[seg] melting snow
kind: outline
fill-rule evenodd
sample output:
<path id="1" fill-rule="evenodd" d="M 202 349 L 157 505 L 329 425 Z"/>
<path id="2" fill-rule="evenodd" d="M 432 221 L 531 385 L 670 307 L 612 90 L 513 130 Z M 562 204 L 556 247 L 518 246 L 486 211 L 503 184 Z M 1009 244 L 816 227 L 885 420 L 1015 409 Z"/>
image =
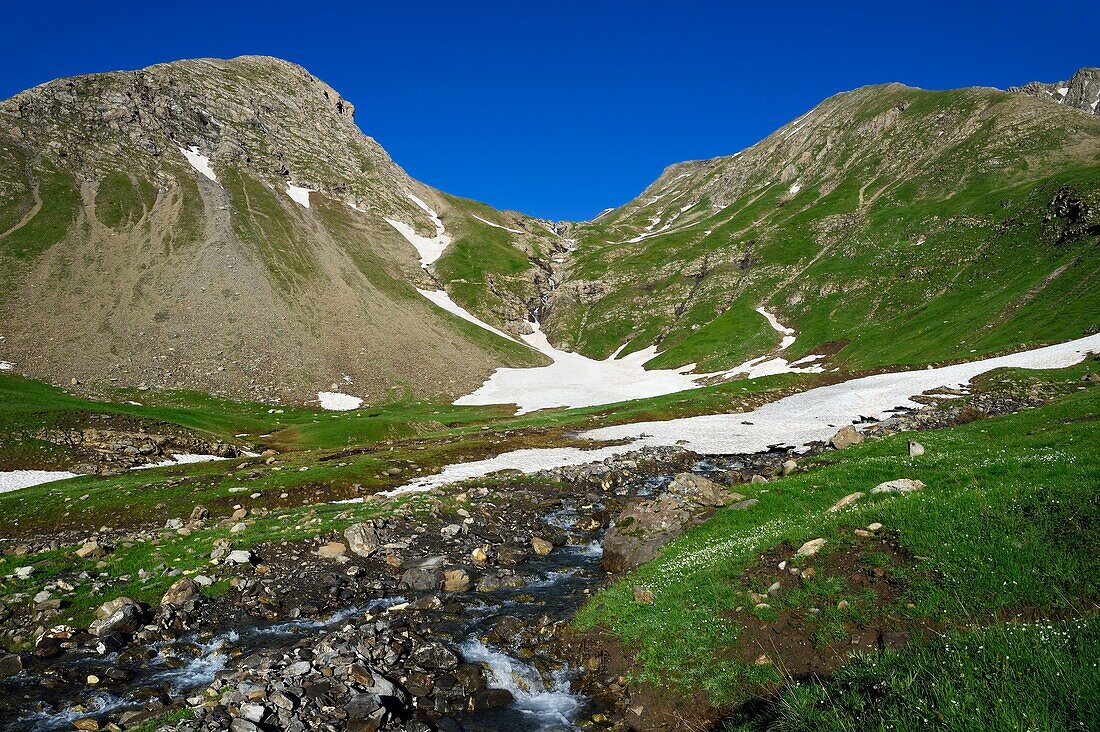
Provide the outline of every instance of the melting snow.
<path id="1" fill-rule="evenodd" d="M 701 454 L 723 454 L 760 451 L 774 444 L 788 444 L 799 447 L 810 441 L 829 439 L 839 428 L 865 416 L 883 419 L 889 411 L 901 406 L 918 407 L 909 397 L 940 387 L 961 387 L 980 374 L 1001 367 L 1040 369 L 1067 367 L 1100 350 L 1100 333 L 1078 340 L 1016 354 L 938 368 L 868 376 L 791 395 L 750 412 L 713 415 L 606 427 L 582 434 L 591 440 L 635 440 L 624 445 L 602 446 L 594 442 L 594 449 L 562 448 L 530 449 L 508 452 L 489 459 L 451 465 L 438 474 L 408 484 L 388 493 L 392 495 L 428 490 L 439 485 L 485 476 L 506 469 L 517 469 L 525 473 L 601 460 L 646 446 L 683 446 Z"/>
<path id="2" fill-rule="evenodd" d="M 524 342 L 553 359 L 552 365 L 532 368 L 500 368 L 476 391 L 455 401 L 457 405 L 518 404 L 520 414 L 547 408 L 563 406 L 571 407 L 592 406 L 677 392 L 696 387 L 699 377 L 687 374 L 694 367 L 694 363 L 674 370 L 645 370 L 642 365 L 657 354 L 654 346 L 618 359 L 618 351 L 606 360 L 598 361 L 577 353 L 562 351 L 551 345 L 537 324 L 535 332 L 521 337 Z"/>
<path id="3" fill-rule="evenodd" d="M 64 471 L 27 470 L 15 470 L 13 471 L 0 471 L 0 493 L 4 493 L 41 484 L 77 477 L 75 473 Z"/>
<path id="4" fill-rule="evenodd" d="M 183 453 L 168 455 L 164 460 L 134 468 L 139 470 L 171 466 L 175 465 L 208 462 L 229 459 L 213 455 Z"/>
<path id="5" fill-rule="evenodd" d="M 441 290 L 433 291 L 422 290 L 418 288 L 417 292 L 439 307 L 486 330 L 509 340 L 515 341 L 515 339 L 481 320 L 454 302 L 446 292 Z"/>
<path id="6" fill-rule="evenodd" d="M 510 228 L 487 220 L 475 214 L 471 216 L 483 223 L 496 228 L 502 229 L 508 232 L 516 234 L 524 234 L 524 231 Z"/>
<path id="7" fill-rule="evenodd" d="M 801 190 L 801 185 L 796 182 L 790 186 L 789 191 L 789 195 L 793 195 L 797 193 Z"/>
<path id="8" fill-rule="evenodd" d="M 760 307 L 755 310 L 765 317 L 772 328 L 784 336 L 781 342 L 779 350 L 784 350 L 794 343 L 795 339 L 795 333 L 794 329 L 783 326 L 773 314 Z"/>
<path id="9" fill-rule="evenodd" d="M 363 403 L 363 399 L 351 395 L 335 392 L 319 392 L 317 395 L 321 408 L 330 411 L 350 411 L 359 408 Z"/>
<path id="10" fill-rule="evenodd" d="M 11 370 L 14 368 L 12 364 L 8 362 L 4 361 L 0 361 L 0 370 Z"/>
<path id="11" fill-rule="evenodd" d="M 446 234 L 444 226 L 438 214 L 423 201 L 411 193 L 407 193 L 408 198 L 427 213 L 435 226 L 436 232 L 435 237 L 424 237 L 416 233 L 415 229 L 406 223 L 387 218 L 385 220 L 399 232 L 416 250 L 420 256 L 421 265 L 426 268 L 440 257 L 451 242 L 451 237 Z"/>
<path id="12" fill-rule="evenodd" d="M 599 361 L 577 353 L 563 351 L 552 346 L 537 325 L 534 333 L 522 337 L 522 341 L 554 360 L 550 366 L 530 368 L 500 368 L 476 391 L 455 401 L 455 405 L 517 404 L 519 414 L 555 407 L 586 407 L 669 394 L 696 388 L 705 380 L 743 375 L 752 378 L 783 373 L 820 373 L 824 368 L 817 364 L 794 365 L 780 357 L 764 355 L 722 372 L 691 374 L 696 364 L 689 364 L 676 369 L 645 369 L 644 364 L 658 354 L 655 345 L 618 359 L 623 347 L 607 359 Z M 775 330 L 783 335 L 779 351 L 787 348 L 795 341 L 794 330 L 781 325 L 772 313 L 760 308 L 758 310 Z M 435 298 L 446 298 L 446 293 L 420 292 L 438 305 L 489 329 L 493 329 L 469 315 L 450 309 L 459 307 L 447 299 L 447 306 Z"/>
<path id="13" fill-rule="evenodd" d="M 180 148 L 181 152 L 187 160 L 190 165 L 198 172 L 212 181 L 217 182 L 216 175 L 210 164 L 210 158 L 200 153 L 198 146 L 193 146 L 188 149 Z"/>
<path id="14" fill-rule="evenodd" d="M 316 191 L 287 182 L 286 187 L 287 192 L 291 199 L 303 206 L 305 208 L 310 208 L 309 194 Z"/>

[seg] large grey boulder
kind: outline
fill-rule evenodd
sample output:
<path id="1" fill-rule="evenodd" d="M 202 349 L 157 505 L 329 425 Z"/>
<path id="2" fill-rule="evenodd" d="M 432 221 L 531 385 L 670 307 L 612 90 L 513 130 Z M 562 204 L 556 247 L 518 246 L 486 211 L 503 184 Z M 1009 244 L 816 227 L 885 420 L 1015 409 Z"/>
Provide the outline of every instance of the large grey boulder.
<path id="1" fill-rule="evenodd" d="M 129 598 L 122 597 L 116 600 L 105 603 L 97 611 L 97 618 L 89 627 L 88 632 L 97 637 L 103 637 L 115 634 L 132 634 L 142 627 L 144 614 L 139 605 Z"/>
<path id="2" fill-rule="evenodd" d="M 345 530 L 344 535 L 349 550 L 360 557 L 369 557 L 387 542 L 387 534 L 384 521 L 380 520 L 371 520 L 352 525 Z"/>
<path id="3" fill-rule="evenodd" d="M 852 445 L 861 444 L 864 440 L 863 435 L 852 426 L 848 425 L 840 429 L 830 440 L 830 444 L 836 449 L 843 449 Z"/>

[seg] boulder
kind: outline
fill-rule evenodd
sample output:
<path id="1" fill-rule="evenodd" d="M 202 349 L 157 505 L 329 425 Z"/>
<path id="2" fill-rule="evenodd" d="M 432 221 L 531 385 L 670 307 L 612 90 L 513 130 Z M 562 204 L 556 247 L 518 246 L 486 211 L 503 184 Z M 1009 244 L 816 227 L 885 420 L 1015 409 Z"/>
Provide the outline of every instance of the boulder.
<path id="1" fill-rule="evenodd" d="M 345 544 L 338 542 L 329 542 L 319 548 L 316 553 L 318 557 L 329 559 L 338 559 L 345 555 L 347 548 Z"/>
<path id="2" fill-rule="evenodd" d="M 531 547 L 538 556 L 546 556 L 551 553 L 553 549 L 553 545 L 551 542 L 539 537 L 533 537 L 531 540 Z"/>
<path id="3" fill-rule="evenodd" d="M 360 693 L 352 696 L 345 708 L 347 716 L 347 732 L 375 732 L 381 728 L 385 720 L 387 712 L 380 697 L 376 694 L 370 693 Z"/>
<path id="4" fill-rule="evenodd" d="M 415 648 L 410 655 L 409 660 L 415 665 L 424 669 L 431 669 L 450 670 L 457 667 L 459 660 L 455 653 L 439 643 L 429 643 Z"/>
<path id="5" fill-rule="evenodd" d="M 104 617 L 100 617 L 89 626 L 88 630 L 91 635 L 98 637 L 103 637 L 115 634 L 132 634 L 141 628 L 143 624 L 143 613 L 136 604 L 125 604 L 120 606 L 112 613 Z"/>
<path id="6" fill-rule="evenodd" d="M 192 598 L 199 594 L 199 589 L 197 584 L 192 579 L 184 577 L 178 580 L 169 587 L 162 598 L 161 605 L 181 605 Z"/>
<path id="7" fill-rule="evenodd" d="M 615 523 L 605 536 L 603 542 L 603 566 L 607 571 L 616 573 L 626 571 L 655 558 L 660 548 L 677 537 L 689 526 L 702 520 L 700 513 L 687 504 L 669 497 L 639 502 L 627 508 L 616 518 Z"/>
<path id="8" fill-rule="evenodd" d="M 730 491 L 726 488 L 702 476 L 691 473 L 679 473 L 667 487 L 667 493 L 683 500 L 692 502 L 702 507 L 720 507 L 736 501 L 744 500 L 745 496 Z"/>
<path id="9" fill-rule="evenodd" d="M 443 589 L 448 592 L 464 592 L 470 589 L 472 582 L 470 577 L 466 570 L 459 568 L 444 571 Z"/>
<path id="10" fill-rule="evenodd" d="M 836 449 L 843 449 L 853 445 L 861 444 L 864 440 L 863 435 L 856 430 L 854 426 L 849 425 L 842 428 L 830 439 L 829 443 Z"/>
<path id="11" fill-rule="evenodd" d="M 871 489 L 871 494 L 894 493 L 909 493 L 921 490 L 925 487 L 924 483 L 918 480 L 904 478 L 890 481 L 884 482 Z"/>
<path id="12" fill-rule="evenodd" d="M 21 657 L 16 654 L 0 654 L 0 679 L 8 678 L 21 672 L 23 667 Z"/>
<path id="13" fill-rule="evenodd" d="M 414 566 L 408 569 L 402 574 L 401 582 L 414 591 L 431 591 L 440 589 L 444 581 L 444 571 L 437 567 L 426 565 L 424 566 Z"/>
<path id="14" fill-rule="evenodd" d="M 112 600 L 105 602 L 97 609 L 96 614 L 97 618 L 102 619 L 108 617 L 113 614 L 119 609 L 124 606 L 129 605 L 134 607 L 140 609 L 140 604 L 129 597 L 121 596 Z"/>
<path id="15" fill-rule="evenodd" d="M 797 462 L 793 459 L 789 459 L 782 464 L 782 475 L 786 476 L 790 475 L 796 471 L 798 466 Z"/>
<path id="16" fill-rule="evenodd" d="M 94 539 L 88 541 L 76 550 L 75 554 L 80 558 L 85 559 L 101 558 L 106 556 L 107 551 Z"/>
<path id="17" fill-rule="evenodd" d="M 814 556 L 825 544 L 827 539 L 821 538 L 816 539 L 805 542 L 796 552 L 800 556 Z"/>
<path id="18" fill-rule="evenodd" d="M 236 564 L 241 565 L 250 564 L 252 560 L 252 555 L 250 551 L 246 550 L 235 550 L 228 553 L 224 560 L 224 562 L 231 564 Z"/>
<path id="19" fill-rule="evenodd" d="M 503 689 L 486 689 L 475 694 L 470 700 L 470 707 L 471 711 L 481 711 L 500 707 L 510 705 L 514 700 L 512 693 Z"/>
<path id="20" fill-rule="evenodd" d="M 369 557 L 385 544 L 387 540 L 383 520 L 372 520 L 354 524 L 345 530 L 344 535 L 348 548 L 355 554 L 362 557 Z"/>
<path id="21" fill-rule="evenodd" d="M 853 504 L 865 495 L 863 492 L 856 492 L 845 496 L 834 504 L 826 511 L 827 513 L 836 512 L 848 506 Z"/>

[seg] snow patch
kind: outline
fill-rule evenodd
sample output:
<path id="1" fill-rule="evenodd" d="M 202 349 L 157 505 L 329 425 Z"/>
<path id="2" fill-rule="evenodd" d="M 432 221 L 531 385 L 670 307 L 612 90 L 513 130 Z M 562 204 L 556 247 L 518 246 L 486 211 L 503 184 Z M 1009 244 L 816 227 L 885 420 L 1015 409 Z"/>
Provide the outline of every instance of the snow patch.
<path id="1" fill-rule="evenodd" d="M 669 394 L 696 388 L 706 381 L 737 376 L 755 378 L 782 373 L 818 373 L 824 370 L 822 366 L 814 364 L 795 366 L 781 357 L 765 355 L 725 371 L 692 375 L 694 363 L 674 369 L 647 369 L 643 366 L 657 355 L 657 347 L 651 346 L 623 357 L 619 357 L 626 344 L 605 360 L 599 361 L 580 354 L 554 348 L 536 323 L 534 332 L 521 337 L 522 341 L 552 359 L 552 365 L 530 368 L 499 368 L 474 392 L 455 400 L 455 405 L 517 404 L 519 414 L 555 407 L 587 407 Z M 500 333 L 457 307 L 444 293 L 419 291 L 439 306 L 495 332 Z M 788 348 L 795 340 L 794 330 L 783 326 L 769 311 L 759 307 L 758 311 L 782 337 L 779 351 Z"/>
<path id="2" fill-rule="evenodd" d="M 286 186 L 286 190 L 290 198 L 305 208 L 310 208 L 309 194 L 316 191 L 287 182 Z"/>
<path id="3" fill-rule="evenodd" d="M 514 234 L 524 234 L 524 231 L 510 228 L 487 220 L 475 214 L 471 214 L 474 218 L 489 226 L 501 229 Z"/>
<path id="4" fill-rule="evenodd" d="M 512 341 L 517 342 L 514 338 L 479 319 L 453 301 L 444 290 L 430 291 L 417 288 L 417 292 L 437 306 L 492 333 Z"/>
<path id="5" fill-rule="evenodd" d="M 789 190 L 789 194 L 792 195 L 797 194 L 801 190 L 802 186 L 797 182 L 796 182 L 790 186 Z"/>
<path id="6" fill-rule="evenodd" d="M 416 250 L 420 256 L 421 265 L 426 268 L 441 256 L 451 242 L 451 237 L 446 234 L 444 226 L 438 214 L 423 201 L 412 193 L 406 193 L 407 197 L 415 204 L 427 213 L 434 224 L 436 232 L 434 237 L 426 237 L 419 235 L 413 227 L 406 223 L 387 218 L 384 219 L 400 233 Z"/>
<path id="7" fill-rule="evenodd" d="M 0 361 L 0 371 L 5 370 L 11 370 L 15 367 L 11 363 L 4 361 Z"/>
<path id="8" fill-rule="evenodd" d="M 321 408 L 330 411 L 350 411 L 359 408 L 363 403 L 363 399 L 351 395 L 335 392 L 318 392 L 317 396 L 320 404 Z"/>
<path id="9" fill-rule="evenodd" d="M 551 345 L 538 325 L 534 324 L 535 332 L 521 337 L 523 342 L 554 360 L 551 365 L 531 368 L 498 368 L 478 390 L 455 401 L 455 405 L 517 404 L 520 414 L 547 408 L 591 406 L 654 396 L 695 388 L 700 377 L 689 375 L 695 364 L 668 370 L 645 370 L 643 364 L 656 356 L 656 347 L 650 347 L 618 359 L 621 349 L 601 362 L 577 353 L 562 351 Z"/>
<path id="10" fill-rule="evenodd" d="M 0 494 L 28 487 L 78 477 L 74 472 L 62 471 L 27 470 L 16 470 L 12 471 L 0 471 Z"/>
<path id="11" fill-rule="evenodd" d="M 157 462 L 135 467 L 134 469 L 138 470 L 165 467 L 183 464 L 190 464 L 223 460 L 230 459 L 213 455 L 182 453 L 167 455 L 165 459 Z"/>
<path id="12" fill-rule="evenodd" d="M 181 152 L 191 166 L 195 170 L 212 181 L 217 182 L 216 175 L 211 166 L 210 162 L 210 158 L 200 153 L 198 146 L 193 146 L 188 149 L 179 148 Z"/>

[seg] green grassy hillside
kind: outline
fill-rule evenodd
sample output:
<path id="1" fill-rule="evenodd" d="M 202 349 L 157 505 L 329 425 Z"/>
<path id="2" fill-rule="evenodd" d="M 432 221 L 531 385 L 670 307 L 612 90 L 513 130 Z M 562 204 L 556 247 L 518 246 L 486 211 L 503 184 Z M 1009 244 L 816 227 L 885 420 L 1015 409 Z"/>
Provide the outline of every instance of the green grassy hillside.
<path id="1" fill-rule="evenodd" d="M 930 92 L 892 84 L 835 96 L 758 144 L 734 156 L 672 166 L 638 198 L 595 222 L 579 225 L 569 234 L 580 242 L 553 303 L 547 330 L 555 339 L 602 358 L 627 340 L 635 350 L 655 342 L 662 346 L 653 367 L 699 362 L 704 371 L 731 366 L 776 344 L 777 337 L 753 310 L 762 304 L 800 332 L 790 356 L 835 352 L 834 364 L 853 370 L 955 359 L 1082 336 L 1100 325 L 1100 121 L 1079 112 L 989 88 Z"/>

